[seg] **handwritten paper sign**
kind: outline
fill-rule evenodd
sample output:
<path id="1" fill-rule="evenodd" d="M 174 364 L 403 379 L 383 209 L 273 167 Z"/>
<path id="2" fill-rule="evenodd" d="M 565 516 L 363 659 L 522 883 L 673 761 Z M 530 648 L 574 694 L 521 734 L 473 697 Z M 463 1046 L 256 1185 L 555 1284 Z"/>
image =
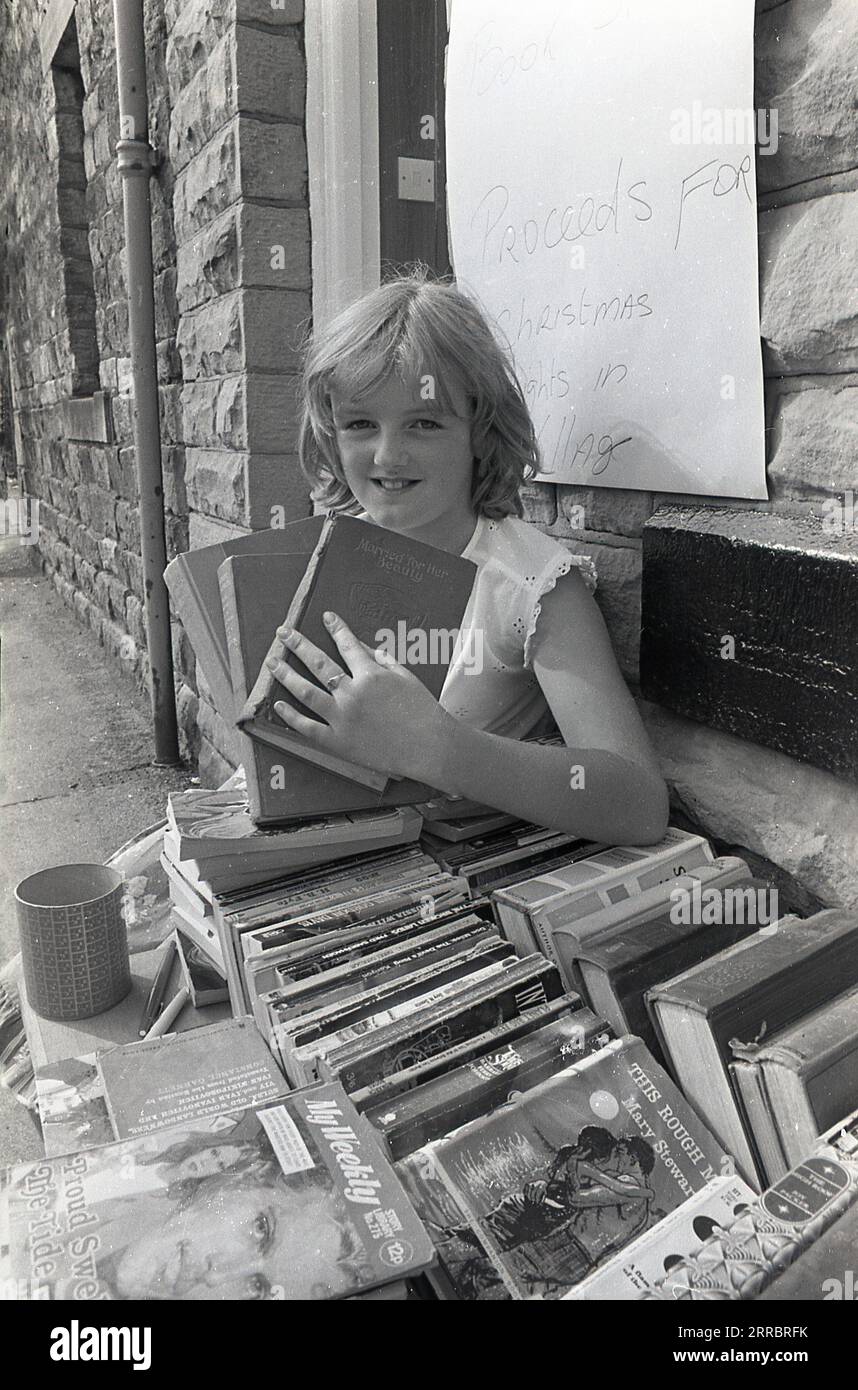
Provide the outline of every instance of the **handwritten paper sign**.
<path id="1" fill-rule="evenodd" d="M 762 374 L 759 334 L 753 92 L 753 0 L 719 0 L 718 5 L 694 6 L 683 0 L 453 0 L 447 74 L 448 203 L 454 267 L 459 282 L 478 297 L 510 347 L 539 434 L 543 480 L 731 497 L 766 498 Z"/>

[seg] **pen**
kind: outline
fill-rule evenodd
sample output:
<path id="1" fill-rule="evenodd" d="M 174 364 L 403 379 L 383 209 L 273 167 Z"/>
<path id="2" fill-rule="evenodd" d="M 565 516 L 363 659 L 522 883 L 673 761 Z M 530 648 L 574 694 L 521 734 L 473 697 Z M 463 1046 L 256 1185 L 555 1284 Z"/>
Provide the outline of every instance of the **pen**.
<path id="1" fill-rule="evenodd" d="M 145 1037 L 157 1018 L 163 1003 L 176 952 L 175 937 L 170 937 L 166 945 L 165 950 L 152 984 L 140 1023 L 138 1035 L 141 1038 Z"/>
<path id="2" fill-rule="evenodd" d="M 145 1036 L 145 1041 L 162 1036 L 166 1033 L 189 999 L 190 993 L 186 986 L 182 986 L 166 1006 Z"/>

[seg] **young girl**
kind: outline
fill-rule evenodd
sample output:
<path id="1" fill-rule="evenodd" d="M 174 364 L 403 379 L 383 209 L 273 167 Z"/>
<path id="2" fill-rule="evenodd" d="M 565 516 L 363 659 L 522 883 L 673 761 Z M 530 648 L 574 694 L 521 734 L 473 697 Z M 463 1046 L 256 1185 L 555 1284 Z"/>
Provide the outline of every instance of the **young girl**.
<path id="1" fill-rule="evenodd" d="M 593 565 L 521 520 L 520 484 L 538 468 L 538 445 L 516 376 L 477 306 L 454 286 L 415 273 L 384 284 L 344 312 L 309 343 L 305 363 L 300 456 L 317 502 L 474 561 L 477 572 L 455 656 L 438 702 L 414 675 L 360 643 L 336 614 L 328 622 L 343 662 L 339 666 L 295 631 L 286 635 L 289 648 L 326 689 L 322 690 L 281 663 L 271 663 L 278 680 L 324 724 L 280 704 L 276 709 L 285 722 L 315 745 L 389 775 L 417 779 L 446 793 L 462 795 L 546 827 L 605 842 L 645 844 L 661 839 L 667 824 L 667 792 L 636 708 L 618 668 L 602 618 L 590 591 L 596 586 Z M 557 727 L 566 747 L 519 742 Z"/>

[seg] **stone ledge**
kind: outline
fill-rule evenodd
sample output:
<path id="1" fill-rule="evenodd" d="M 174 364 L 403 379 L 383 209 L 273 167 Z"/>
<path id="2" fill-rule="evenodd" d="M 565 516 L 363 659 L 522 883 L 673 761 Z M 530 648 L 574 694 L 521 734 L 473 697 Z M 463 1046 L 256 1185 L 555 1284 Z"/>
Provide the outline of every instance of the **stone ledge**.
<path id="1" fill-rule="evenodd" d="M 805 761 L 844 778 L 858 780 L 858 655 L 852 634 L 858 603 L 858 533 L 833 534 L 809 514 L 739 511 L 717 508 L 665 508 L 644 527 L 641 648 L 641 685 L 644 696 L 681 715 Z"/>

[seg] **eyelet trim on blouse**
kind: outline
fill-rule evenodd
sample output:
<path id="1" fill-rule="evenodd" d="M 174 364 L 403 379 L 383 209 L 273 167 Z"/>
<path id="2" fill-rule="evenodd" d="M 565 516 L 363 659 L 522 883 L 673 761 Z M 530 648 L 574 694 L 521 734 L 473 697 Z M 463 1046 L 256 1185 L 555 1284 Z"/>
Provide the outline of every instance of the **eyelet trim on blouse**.
<path id="1" fill-rule="evenodd" d="M 546 574 L 541 583 L 539 598 L 533 608 L 525 633 L 523 662 L 525 669 L 530 669 L 533 640 L 541 610 L 541 600 L 554 589 L 559 578 L 568 573 L 574 568 L 578 570 L 591 593 L 595 592 L 597 585 L 597 572 L 593 560 L 588 556 L 569 553 L 566 558 L 555 562 L 555 567 Z M 535 582 L 533 576 L 527 576 L 525 582 L 529 585 Z"/>

